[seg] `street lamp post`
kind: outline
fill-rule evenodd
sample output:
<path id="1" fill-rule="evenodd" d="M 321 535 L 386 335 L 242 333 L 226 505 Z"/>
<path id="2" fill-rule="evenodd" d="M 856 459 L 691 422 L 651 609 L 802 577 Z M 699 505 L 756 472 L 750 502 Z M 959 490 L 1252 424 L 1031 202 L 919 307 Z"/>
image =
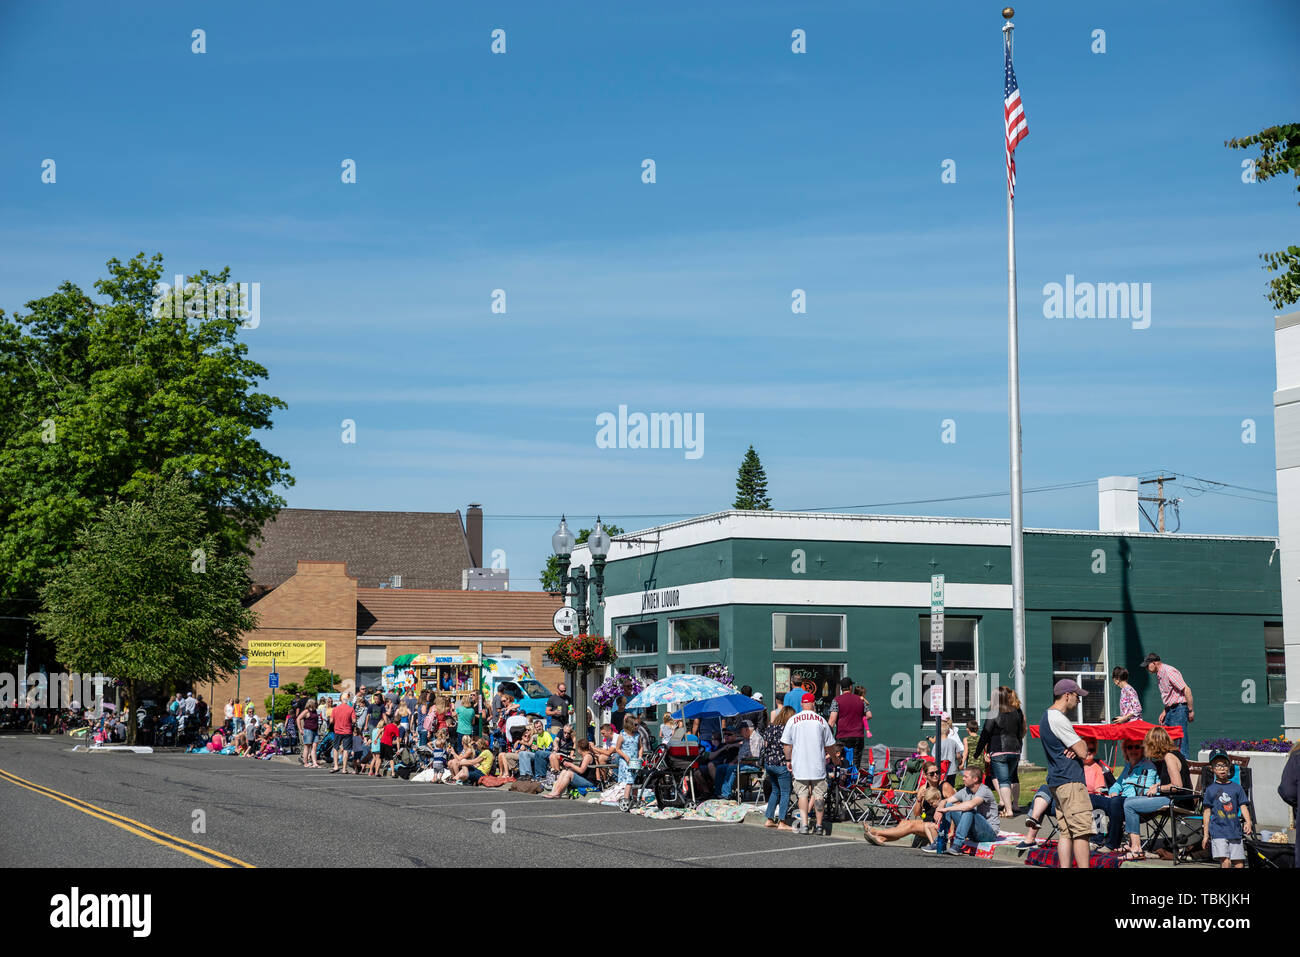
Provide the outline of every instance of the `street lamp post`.
<path id="1" fill-rule="evenodd" d="M 552 537 L 552 548 L 560 563 L 560 593 L 566 600 L 571 598 L 578 617 L 578 634 L 587 634 L 594 615 L 594 608 L 589 610 L 589 593 L 594 589 L 596 607 L 603 602 L 603 574 L 611 540 L 598 517 L 595 525 L 588 536 L 587 543 L 592 559 L 592 572 L 581 566 L 570 574 L 572 552 L 577 540 L 568 528 L 566 517 L 562 516 L 560 525 Z M 586 670 L 574 672 L 573 681 L 577 718 L 575 736 L 585 738 L 588 697 Z"/>

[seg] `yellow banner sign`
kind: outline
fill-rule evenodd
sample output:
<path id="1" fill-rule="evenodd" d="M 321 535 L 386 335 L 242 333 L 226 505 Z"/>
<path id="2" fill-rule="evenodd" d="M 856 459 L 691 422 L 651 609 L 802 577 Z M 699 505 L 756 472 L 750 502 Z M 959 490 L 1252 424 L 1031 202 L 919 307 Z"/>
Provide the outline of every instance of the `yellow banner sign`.
<path id="1" fill-rule="evenodd" d="M 248 667 L 271 667 L 274 660 L 275 667 L 324 667 L 326 663 L 326 641 L 254 640 L 247 643 Z"/>

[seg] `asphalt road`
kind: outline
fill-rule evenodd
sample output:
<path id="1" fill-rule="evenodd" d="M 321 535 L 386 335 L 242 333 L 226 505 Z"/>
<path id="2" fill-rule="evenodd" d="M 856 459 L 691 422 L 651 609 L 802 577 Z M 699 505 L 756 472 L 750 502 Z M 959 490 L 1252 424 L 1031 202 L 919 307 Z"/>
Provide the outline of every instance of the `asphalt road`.
<path id="1" fill-rule="evenodd" d="M 276 867 L 390 866 L 743 867 L 995 867 L 995 862 L 926 855 L 905 847 L 878 848 L 861 841 L 778 833 L 752 825 L 651 820 L 579 801 L 554 801 L 512 792 L 337 775 L 285 763 L 220 756 L 73 752 L 68 737 L 0 736 L 0 865 L 10 867 L 140 868 L 237 866 Z"/>

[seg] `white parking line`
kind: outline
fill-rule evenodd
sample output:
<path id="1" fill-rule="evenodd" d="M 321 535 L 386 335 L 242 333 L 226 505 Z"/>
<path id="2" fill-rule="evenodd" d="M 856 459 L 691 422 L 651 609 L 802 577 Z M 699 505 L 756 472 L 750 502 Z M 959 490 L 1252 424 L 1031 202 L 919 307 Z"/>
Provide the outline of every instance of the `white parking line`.
<path id="1" fill-rule="evenodd" d="M 308 790 L 341 789 L 351 789 L 372 791 L 382 789 L 390 788 L 412 789 L 412 784 L 405 783 L 367 784 L 359 781 L 355 783 L 312 786 L 305 786 L 301 789 Z M 414 789 L 419 790 L 418 782 Z"/>
<path id="2" fill-rule="evenodd" d="M 790 852 L 820 849 L 831 847 L 850 846 L 864 847 L 867 843 L 859 841 L 844 839 L 830 839 L 824 843 L 820 843 L 752 851 L 728 853 L 677 859 L 682 862 L 690 862 L 749 855 Z"/>
<path id="3" fill-rule="evenodd" d="M 611 812 L 618 813 L 616 808 L 604 808 L 599 810 L 567 812 L 563 813 L 518 815 L 519 820 L 529 820 L 550 818 L 557 817 L 568 817 L 610 813 Z M 490 817 L 488 818 L 472 818 L 466 819 L 472 821 L 491 821 L 494 819 Z"/>
<path id="4" fill-rule="evenodd" d="M 730 826 L 729 822 L 712 822 L 695 824 L 645 828 L 591 833 L 581 833 L 561 835 L 546 835 L 564 839 L 641 834 L 688 829 L 695 830 L 717 827 Z"/>
<path id="5" fill-rule="evenodd" d="M 388 806 L 395 808 L 414 809 L 437 810 L 447 807 L 477 807 L 482 808 L 485 802 L 481 801 L 473 801 L 469 802 L 456 802 L 445 804 L 418 804 L 394 805 Z M 461 820 L 481 822 L 494 820 L 491 818 L 469 818 Z M 522 819 L 526 816 L 519 816 Z"/>
<path id="6" fill-rule="evenodd" d="M 418 799 L 435 805 L 439 801 L 464 801 L 464 794 L 443 793 L 441 794 L 374 794 L 374 800 L 382 802 L 386 798 L 395 798 L 400 801 L 413 800 Z M 492 805 L 503 804 L 514 805 L 518 804 L 535 805 L 537 801 L 520 800 L 512 797 L 504 798 L 500 797 L 494 798 L 486 797 L 472 798 L 464 804 L 471 804 Z M 390 808 L 397 805 L 384 805 Z"/>

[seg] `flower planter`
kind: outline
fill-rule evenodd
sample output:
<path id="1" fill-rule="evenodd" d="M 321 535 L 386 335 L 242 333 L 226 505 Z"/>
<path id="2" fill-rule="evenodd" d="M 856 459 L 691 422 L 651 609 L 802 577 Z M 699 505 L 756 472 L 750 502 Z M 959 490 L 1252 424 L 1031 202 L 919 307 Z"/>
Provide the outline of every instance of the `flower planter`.
<path id="1" fill-rule="evenodd" d="M 1227 750 L 1231 756 L 1249 757 L 1255 813 L 1260 827 L 1269 830 L 1279 831 L 1289 828 L 1291 814 L 1290 807 L 1283 802 L 1277 792 L 1283 769 L 1290 757 L 1287 753 Z M 1210 751 L 1202 750 L 1197 753 L 1197 761 L 1205 762 L 1209 760 Z"/>

